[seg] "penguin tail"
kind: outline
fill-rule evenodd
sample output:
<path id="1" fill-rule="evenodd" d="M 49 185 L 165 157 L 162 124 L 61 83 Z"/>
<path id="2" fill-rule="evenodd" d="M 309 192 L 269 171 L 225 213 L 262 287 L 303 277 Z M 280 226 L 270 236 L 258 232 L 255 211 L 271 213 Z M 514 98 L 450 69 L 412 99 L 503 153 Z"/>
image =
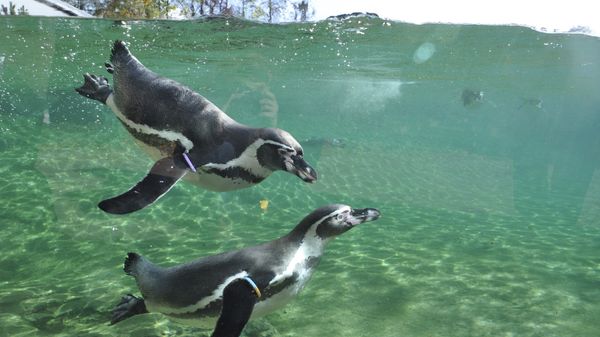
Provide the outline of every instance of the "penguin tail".
<path id="1" fill-rule="evenodd" d="M 124 262 L 124 272 L 127 274 L 135 277 L 138 273 L 138 271 L 137 273 L 139 263 L 144 259 L 139 254 L 131 252 L 129 252 Z"/>
<path id="2" fill-rule="evenodd" d="M 110 61 L 117 64 L 124 61 L 128 58 L 130 57 L 130 53 L 127 47 L 123 41 L 121 40 L 116 40 L 114 43 L 111 53 Z"/>

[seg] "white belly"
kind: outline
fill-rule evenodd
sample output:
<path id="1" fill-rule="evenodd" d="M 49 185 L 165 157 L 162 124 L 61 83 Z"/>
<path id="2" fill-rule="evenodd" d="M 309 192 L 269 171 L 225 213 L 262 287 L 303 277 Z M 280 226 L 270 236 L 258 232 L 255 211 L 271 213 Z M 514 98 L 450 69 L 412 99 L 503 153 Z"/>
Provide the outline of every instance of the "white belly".
<path id="1" fill-rule="evenodd" d="M 222 192 L 235 190 L 249 187 L 254 184 L 242 179 L 234 179 L 224 178 L 218 175 L 203 172 L 200 168 L 197 173 L 190 172 L 183 178 L 187 181 L 204 188 L 213 191 Z"/>
<path id="2" fill-rule="evenodd" d="M 263 301 L 261 301 L 255 305 L 250 319 L 254 319 L 265 315 L 280 309 L 286 305 L 290 302 L 298 295 L 299 289 L 293 287 L 289 287 Z"/>

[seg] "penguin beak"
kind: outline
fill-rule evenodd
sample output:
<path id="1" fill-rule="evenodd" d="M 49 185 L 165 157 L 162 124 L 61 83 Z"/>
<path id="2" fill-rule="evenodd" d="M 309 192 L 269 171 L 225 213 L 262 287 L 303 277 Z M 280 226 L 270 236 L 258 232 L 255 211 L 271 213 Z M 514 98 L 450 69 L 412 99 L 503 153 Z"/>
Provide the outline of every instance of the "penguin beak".
<path id="1" fill-rule="evenodd" d="M 296 175 L 305 182 L 314 183 L 317 179 L 317 172 L 304 160 L 302 156 L 293 155 L 295 156 L 291 156 L 292 162 L 293 162 L 292 169 L 290 172 Z"/>
<path id="2" fill-rule="evenodd" d="M 366 222 L 377 220 L 380 216 L 380 211 L 374 208 L 365 208 L 363 209 L 353 209 L 351 213 L 351 222 L 353 225 L 357 225 Z"/>

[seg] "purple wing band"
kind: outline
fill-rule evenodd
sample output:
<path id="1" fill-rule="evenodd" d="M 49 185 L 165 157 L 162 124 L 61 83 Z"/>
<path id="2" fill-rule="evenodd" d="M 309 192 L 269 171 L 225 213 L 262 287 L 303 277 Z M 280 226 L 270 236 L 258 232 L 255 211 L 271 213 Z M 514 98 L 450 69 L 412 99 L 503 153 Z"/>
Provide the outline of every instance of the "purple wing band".
<path id="1" fill-rule="evenodd" d="M 186 152 L 185 153 L 184 151 L 183 156 L 186 162 L 190 168 L 193 172 L 197 172 L 196 169 L 189 158 Z"/>

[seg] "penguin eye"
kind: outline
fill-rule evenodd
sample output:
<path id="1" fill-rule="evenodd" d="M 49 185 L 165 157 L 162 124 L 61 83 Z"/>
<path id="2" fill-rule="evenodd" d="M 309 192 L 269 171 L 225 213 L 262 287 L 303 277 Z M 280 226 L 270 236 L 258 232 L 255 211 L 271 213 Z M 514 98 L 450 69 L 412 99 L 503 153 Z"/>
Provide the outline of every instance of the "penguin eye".
<path id="1" fill-rule="evenodd" d="M 336 218 L 338 221 L 342 221 L 344 218 L 345 217 L 343 213 L 341 213 L 337 215 Z"/>
<path id="2" fill-rule="evenodd" d="M 283 155 L 287 155 L 293 153 L 291 152 L 295 152 L 293 150 L 286 148 L 278 148 L 278 150 L 279 154 L 283 156 Z"/>

